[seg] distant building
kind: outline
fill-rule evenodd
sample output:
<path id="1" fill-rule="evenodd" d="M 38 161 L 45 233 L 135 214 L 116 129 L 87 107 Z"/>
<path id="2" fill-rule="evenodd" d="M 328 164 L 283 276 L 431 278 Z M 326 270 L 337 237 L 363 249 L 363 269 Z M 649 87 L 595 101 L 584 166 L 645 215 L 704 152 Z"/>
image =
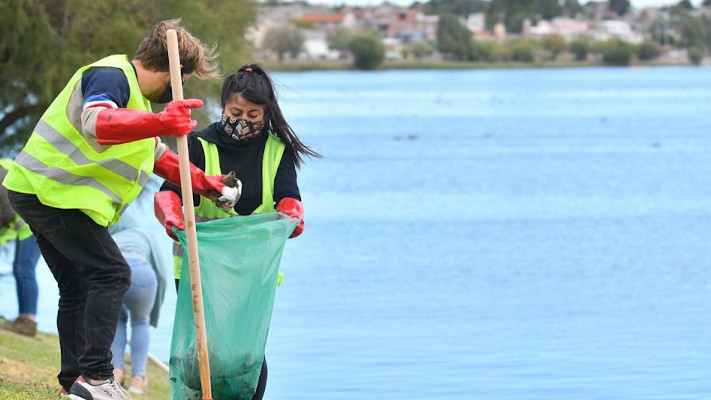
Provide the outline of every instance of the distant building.
<path id="1" fill-rule="evenodd" d="M 629 22 L 625 20 L 604 20 L 598 22 L 592 33 L 592 39 L 596 41 L 603 41 L 612 38 L 618 38 L 628 43 L 637 44 L 641 43 L 644 39 L 644 35 L 633 30 Z"/>
<path id="2" fill-rule="evenodd" d="M 305 38 L 303 52 L 299 58 L 313 59 L 336 60 L 340 58 L 340 51 L 330 49 L 327 42 L 327 36 L 325 32 L 317 30 L 305 30 L 304 32 Z"/>
<path id="3" fill-rule="evenodd" d="M 590 23 L 586 21 L 571 18 L 559 17 L 560 18 L 555 18 L 550 21 L 543 20 L 539 21 L 537 25 L 526 29 L 525 23 L 522 35 L 528 37 L 541 37 L 550 34 L 561 34 L 567 41 L 571 41 L 577 38 L 590 36 Z"/>
<path id="4" fill-rule="evenodd" d="M 486 28 L 485 24 L 486 18 L 484 13 L 471 13 L 465 21 L 464 25 L 472 32 L 474 33 L 482 31 Z"/>
<path id="5" fill-rule="evenodd" d="M 314 24 L 315 28 L 327 34 L 335 33 L 339 28 L 343 28 L 343 24 L 345 19 L 345 15 L 338 13 L 309 13 L 297 18 L 302 22 Z"/>

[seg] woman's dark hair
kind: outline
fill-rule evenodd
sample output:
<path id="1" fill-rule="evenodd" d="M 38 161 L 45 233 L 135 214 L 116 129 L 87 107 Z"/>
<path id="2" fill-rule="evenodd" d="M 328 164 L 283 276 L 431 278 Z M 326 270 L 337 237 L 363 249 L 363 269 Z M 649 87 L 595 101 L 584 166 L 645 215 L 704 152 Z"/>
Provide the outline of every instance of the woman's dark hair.
<path id="1" fill-rule="evenodd" d="M 277 102 L 275 89 L 270 76 L 263 67 L 257 64 L 245 64 L 236 73 L 229 76 L 224 81 L 221 94 L 221 103 L 223 110 L 227 103 L 233 96 L 238 95 L 255 104 L 264 106 L 265 126 L 275 134 L 284 144 L 293 157 L 295 166 L 299 167 L 303 160 L 302 156 L 321 157 L 320 155 L 301 142 L 285 119 Z"/>

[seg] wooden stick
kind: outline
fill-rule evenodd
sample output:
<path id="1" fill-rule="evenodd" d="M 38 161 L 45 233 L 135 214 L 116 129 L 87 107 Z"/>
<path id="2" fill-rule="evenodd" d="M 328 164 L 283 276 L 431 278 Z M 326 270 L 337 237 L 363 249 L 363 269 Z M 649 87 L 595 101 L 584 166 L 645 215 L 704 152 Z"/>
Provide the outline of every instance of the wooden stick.
<path id="1" fill-rule="evenodd" d="M 147 353 L 147 359 L 155 364 L 158 368 L 162 370 L 166 373 L 169 373 L 169 366 L 167 365 L 152 354 L 151 353 Z M 128 339 L 126 341 L 126 345 L 130 345 L 132 340 Z"/>
<path id="2" fill-rule="evenodd" d="M 212 400 L 209 362 L 202 292 L 195 219 L 193 196 L 191 180 L 187 136 L 178 136 L 177 140 L 183 205 L 188 248 L 189 271 L 190 275 L 194 320 L 195 324 L 199 369 L 203 400 Z M 178 46 L 177 32 L 172 28 L 166 31 L 172 92 L 174 101 L 183 100 L 182 79 Z"/>
<path id="3" fill-rule="evenodd" d="M 167 365 L 163 362 L 150 353 L 147 354 L 147 359 L 154 363 L 158 368 L 162 370 L 166 373 L 169 373 L 169 366 Z"/>

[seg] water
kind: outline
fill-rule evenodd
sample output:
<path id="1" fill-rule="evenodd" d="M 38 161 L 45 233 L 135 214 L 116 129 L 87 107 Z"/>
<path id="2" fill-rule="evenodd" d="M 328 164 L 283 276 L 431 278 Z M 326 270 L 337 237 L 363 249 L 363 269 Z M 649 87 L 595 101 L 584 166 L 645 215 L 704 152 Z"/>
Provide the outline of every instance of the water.
<path id="1" fill-rule="evenodd" d="M 587 69 L 276 73 L 284 113 L 300 136 L 326 158 L 308 161 L 298 176 L 307 212 L 305 235 L 287 244 L 282 265 L 286 278 L 278 292 L 267 349 L 270 372 L 268 399 L 356 399 L 703 399 L 711 397 L 710 288 L 711 174 L 709 129 L 711 125 L 711 69 L 674 67 L 647 69 Z M 41 296 L 40 329 L 53 331 L 56 290 L 45 267 L 40 266 Z M 167 360 L 175 294 L 170 290 L 150 351 Z M 15 304 L 1 303 L 0 314 L 15 315 Z M 1 293 L 13 293 L 11 279 L 0 280 Z"/>

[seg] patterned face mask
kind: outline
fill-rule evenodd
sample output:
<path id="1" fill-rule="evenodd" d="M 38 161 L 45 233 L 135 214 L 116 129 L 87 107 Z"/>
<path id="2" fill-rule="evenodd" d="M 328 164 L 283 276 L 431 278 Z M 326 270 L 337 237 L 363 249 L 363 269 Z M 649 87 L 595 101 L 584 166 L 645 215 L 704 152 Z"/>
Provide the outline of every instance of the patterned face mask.
<path id="1" fill-rule="evenodd" d="M 241 118 L 229 117 L 224 114 L 223 113 L 218 124 L 222 131 L 223 131 L 236 141 L 245 141 L 258 136 L 261 132 L 263 125 L 261 121 L 249 121 Z"/>

